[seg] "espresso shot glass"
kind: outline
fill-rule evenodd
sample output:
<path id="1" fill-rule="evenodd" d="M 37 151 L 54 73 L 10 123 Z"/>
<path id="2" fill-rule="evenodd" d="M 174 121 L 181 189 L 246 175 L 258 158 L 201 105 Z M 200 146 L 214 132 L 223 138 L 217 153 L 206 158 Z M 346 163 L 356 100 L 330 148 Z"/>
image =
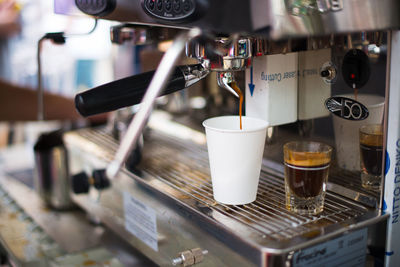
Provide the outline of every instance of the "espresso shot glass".
<path id="1" fill-rule="evenodd" d="M 326 186 L 328 178 L 332 152 L 332 148 L 328 145 L 319 142 L 301 141 L 295 141 L 284 144 L 284 162 L 286 205 L 287 209 L 302 215 L 315 215 L 323 211 L 326 192 Z"/>
<path id="2" fill-rule="evenodd" d="M 382 175 L 383 155 L 383 129 L 382 125 L 376 124 L 372 125 L 365 125 L 361 127 L 359 131 L 360 145 L 360 156 L 361 178 L 361 182 L 363 187 L 370 190 L 379 190 L 381 186 Z"/>

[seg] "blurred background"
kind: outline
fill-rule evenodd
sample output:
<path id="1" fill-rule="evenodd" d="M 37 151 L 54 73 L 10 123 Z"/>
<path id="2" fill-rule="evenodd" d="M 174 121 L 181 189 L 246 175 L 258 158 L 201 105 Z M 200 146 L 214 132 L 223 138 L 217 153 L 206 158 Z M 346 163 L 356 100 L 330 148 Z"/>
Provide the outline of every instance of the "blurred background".
<path id="1" fill-rule="evenodd" d="M 112 65 L 112 56 L 113 52 L 109 36 L 109 29 L 112 22 L 103 20 L 96 22 L 92 18 L 80 16 L 65 16 L 55 14 L 54 1 L 42 0 L 0 0 L 0 107 L 0 148 L 8 144 L 23 142 L 26 138 L 26 125 L 43 125 L 39 123 L 25 122 L 35 120 L 35 113 L 36 96 L 35 92 L 38 82 L 38 68 L 37 59 L 38 41 L 45 33 L 63 31 L 67 37 L 66 44 L 58 45 L 50 41 L 44 41 L 41 49 L 42 75 L 43 88 L 46 93 L 45 106 L 51 115 L 46 119 L 71 119 L 75 121 L 81 120 L 72 107 L 74 95 L 79 91 L 113 80 L 115 76 Z M 124 70 L 128 72 L 134 71 L 134 64 L 130 67 L 124 65 Z M 91 35 L 84 34 L 93 29 L 97 22 L 97 26 Z M 57 101 L 46 101 L 47 96 Z M 59 112 L 50 112 L 57 108 Z M 127 52 L 134 55 L 134 51 Z M 83 121 L 78 123 L 87 123 Z"/>

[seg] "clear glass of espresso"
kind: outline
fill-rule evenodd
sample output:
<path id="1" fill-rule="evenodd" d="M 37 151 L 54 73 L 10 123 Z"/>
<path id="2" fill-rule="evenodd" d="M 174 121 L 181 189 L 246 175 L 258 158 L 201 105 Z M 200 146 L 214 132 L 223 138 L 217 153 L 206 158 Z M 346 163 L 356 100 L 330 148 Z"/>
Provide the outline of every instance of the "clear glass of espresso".
<path id="1" fill-rule="evenodd" d="M 373 125 L 367 125 L 360 127 L 359 133 L 360 143 L 360 156 L 361 178 L 362 186 L 367 189 L 374 190 L 379 190 L 381 185 L 383 158 L 383 129 L 382 125 L 375 124 Z"/>
<path id="2" fill-rule="evenodd" d="M 295 141 L 284 144 L 285 181 L 286 203 L 286 207 L 291 211 L 304 215 L 315 215 L 323 211 L 327 183 L 332 152 L 332 148 L 325 144 L 317 142 L 305 141 Z"/>

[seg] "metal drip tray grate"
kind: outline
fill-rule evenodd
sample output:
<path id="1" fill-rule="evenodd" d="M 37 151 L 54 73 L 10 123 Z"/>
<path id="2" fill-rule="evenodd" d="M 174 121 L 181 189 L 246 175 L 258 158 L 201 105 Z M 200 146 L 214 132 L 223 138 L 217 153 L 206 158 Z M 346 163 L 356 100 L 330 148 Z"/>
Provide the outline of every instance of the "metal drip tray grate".
<path id="1" fill-rule="evenodd" d="M 361 182 L 361 173 L 356 171 L 350 171 L 339 169 L 333 169 L 330 180 L 336 184 L 356 191 L 374 198 L 378 200 L 380 196 L 380 192 L 378 191 L 369 190 L 362 187 Z"/>
<path id="2" fill-rule="evenodd" d="M 171 138 L 158 136 L 148 143 L 144 155 L 143 162 L 140 169 L 152 176 L 162 180 L 190 197 L 227 216 L 242 223 L 256 231 L 273 239 L 278 240 L 290 239 L 296 236 L 305 234 L 319 227 L 342 222 L 361 215 L 365 213 L 367 209 L 362 206 L 328 192 L 323 213 L 316 216 L 306 216 L 298 215 L 288 211 L 285 206 L 285 193 L 283 175 L 269 170 L 263 167 L 261 173 L 257 199 L 251 204 L 236 206 L 216 203 L 213 198 L 209 169 L 207 152 L 205 148 L 181 143 Z"/>
<path id="3" fill-rule="evenodd" d="M 171 136 L 152 131 L 149 138 L 145 141 L 142 162 L 138 167 L 141 173 L 142 179 L 156 190 L 161 191 L 156 185 L 163 184 L 162 191 L 173 199 L 182 202 L 195 213 L 199 213 L 218 229 L 249 239 L 262 247 L 279 248 L 286 248 L 296 246 L 316 237 L 324 238 L 337 230 L 345 231 L 345 226 L 377 217 L 377 211 L 352 200 L 332 192 L 328 190 L 323 213 L 316 216 L 306 216 L 293 213 L 286 209 L 285 204 L 284 180 L 281 172 L 263 166 L 261 173 L 257 199 L 253 203 L 245 205 L 225 205 L 214 202 L 206 146 L 200 145 Z M 103 130 L 95 130 L 85 129 L 77 132 L 78 136 L 82 137 L 100 150 L 98 155 L 110 162 L 113 158 L 117 147 L 116 141 Z M 138 179 L 134 174 L 133 178 Z M 168 190 L 164 190 L 167 186 Z"/>

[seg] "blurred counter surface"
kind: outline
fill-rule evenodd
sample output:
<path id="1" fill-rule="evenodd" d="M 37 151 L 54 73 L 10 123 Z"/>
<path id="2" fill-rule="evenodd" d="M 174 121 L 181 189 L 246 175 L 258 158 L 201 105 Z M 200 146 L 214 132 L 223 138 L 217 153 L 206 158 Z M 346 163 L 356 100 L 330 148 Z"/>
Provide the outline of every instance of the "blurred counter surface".
<path id="1" fill-rule="evenodd" d="M 94 223 L 95 219 L 89 217 L 81 210 L 77 208 L 69 211 L 55 211 L 48 208 L 42 201 L 33 189 L 34 162 L 32 148 L 26 145 L 16 145 L 0 150 L 0 260 L 2 265 L 8 261 L 17 266 L 156 266 L 151 261 L 125 243 L 109 230 L 100 224 Z"/>

